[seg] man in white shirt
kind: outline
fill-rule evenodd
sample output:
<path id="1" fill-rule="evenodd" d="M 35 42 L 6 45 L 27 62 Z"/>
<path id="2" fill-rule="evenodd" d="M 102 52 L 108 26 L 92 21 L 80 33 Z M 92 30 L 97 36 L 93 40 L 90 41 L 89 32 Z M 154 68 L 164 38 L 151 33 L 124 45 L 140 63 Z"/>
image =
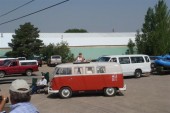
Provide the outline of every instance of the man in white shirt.
<path id="1" fill-rule="evenodd" d="M 46 86 L 47 85 L 47 81 L 43 75 L 39 81 L 38 80 L 37 86 Z"/>
<path id="2" fill-rule="evenodd" d="M 37 93 L 37 90 L 42 89 L 44 89 L 47 85 L 47 81 L 43 75 L 41 78 L 37 83 L 37 85 L 32 87 L 32 94 Z"/>

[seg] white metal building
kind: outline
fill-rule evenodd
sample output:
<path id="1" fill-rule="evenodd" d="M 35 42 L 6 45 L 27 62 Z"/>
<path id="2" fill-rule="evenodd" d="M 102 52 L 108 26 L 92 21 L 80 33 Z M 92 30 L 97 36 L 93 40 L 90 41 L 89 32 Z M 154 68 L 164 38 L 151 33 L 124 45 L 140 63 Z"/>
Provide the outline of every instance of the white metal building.
<path id="1" fill-rule="evenodd" d="M 45 45 L 49 45 L 51 43 L 55 43 L 53 44 L 59 43 L 62 41 L 66 41 L 69 45 L 71 51 L 76 57 L 79 52 L 82 52 L 86 59 L 93 59 L 103 55 L 125 54 L 128 48 L 126 48 L 130 38 L 133 42 L 135 39 L 135 32 L 127 32 L 118 33 L 114 32 L 112 33 L 39 33 L 40 36 L 39 39 L 42 40 Z M 9 43 L 11 42 L 12 36 L 15 33 L 1 33 L 0 40 L 0 56 L 4 55 L 6 52 L 11 50 L 7 43 Z"/>

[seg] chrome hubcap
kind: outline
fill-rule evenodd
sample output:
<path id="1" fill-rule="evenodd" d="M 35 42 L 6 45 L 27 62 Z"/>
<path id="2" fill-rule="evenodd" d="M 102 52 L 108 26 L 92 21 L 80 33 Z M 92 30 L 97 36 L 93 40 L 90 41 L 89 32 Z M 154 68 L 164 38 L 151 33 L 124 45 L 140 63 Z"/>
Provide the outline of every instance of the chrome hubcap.
<path id="1" fill-rule="evenodd" d="M 68 97 L 70 93 L 71 92 L 67 89 L 65 89 L 62 91 L 62 95 L 65 97 Z"/>
<path id="2" fill-rule="evenodd" d="M 114 89 L 112 88 L 108 88 L 107 91 L 108 94 L 111 95 L 114 93 Z"/>

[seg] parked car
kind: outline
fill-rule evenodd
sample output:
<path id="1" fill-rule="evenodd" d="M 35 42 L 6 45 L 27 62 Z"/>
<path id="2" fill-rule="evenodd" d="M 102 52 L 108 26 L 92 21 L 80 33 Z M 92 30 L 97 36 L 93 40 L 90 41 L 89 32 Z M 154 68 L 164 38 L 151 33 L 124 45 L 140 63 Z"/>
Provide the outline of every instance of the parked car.
<path id="1" fill-rule="evenodd" d="M 22 61 L 16 60 L 10 60 L 7 62 L 2 66 L 0 66 L 0 78 L 5 77 L 5 75 L 20 74 L 26 74 L 27 76 L 31 76 L 32 74 L 32 72 L 38 71 L 38 67 L 37 62 L 36 60 L 20 60 Z"/>
<path id="2" fill-rule="evenodd" d="M 62 63 L 62 57 L 59 55 L 53 55 L 49 58 L 51 59 L 48 59 L 47 65 L 50 66 L 56 66 L 58 64 Z"/>
<path id="3" fill-rule="evenodd" d="M 0 58 L 0 66 L 2 66 L 7 62 L 11 61 L 12 60 L 17 60 L 17 58 Z"/>
<path id="4" fill-rule="evenodd" d="M 126 90 L 126 86 L 124 83 L 123 74 L 121 69 L 120 64 L 116 63 L 96 62 L 86 62 L 88 63 L 83 62 L 81 63 L 72 63 L 60 64 L 56 66 L 53 73 L 53 77 L 51 81 L 50 85 L 48 89 L 48 93 L 59 93 L 60 97 L 63 98 L 68 98 L 72 96 L 73 92 L 77 92 L 94 91 L 103 91 L 103 93 L 107 96 L 115 96 L 115 94 L 121 90 Z"/>
<path id="5" fill-rule="evenodd" d="M 151 67 L 150 66 L 151 64 L 150 59 L 148 55 L 136 54 L 137 55 L 133 54 L 135 55 L 115 55 L 103 56 L 98 59 L 98 62 L 116 62 L 120 64 L 123 72 L 124 77 L 125 76 L 133 76 L 137 78 L 138 78 L 142 76 L 142 74 L 149 75 L 151 71 Z"/>
<path id="6" fill-rule="evenodd" d="M 35 56 L 33 59 L 38 61 L 38 66 L 41 67 L 42 67 L 42 58 L 39 56 Z"/>
<path id="7" fill-rule="evenodd" d="M 151 69 L 155 68 L 155 60 L 159 58 L 156 56 L 149 56 L 151 61 Z"/>

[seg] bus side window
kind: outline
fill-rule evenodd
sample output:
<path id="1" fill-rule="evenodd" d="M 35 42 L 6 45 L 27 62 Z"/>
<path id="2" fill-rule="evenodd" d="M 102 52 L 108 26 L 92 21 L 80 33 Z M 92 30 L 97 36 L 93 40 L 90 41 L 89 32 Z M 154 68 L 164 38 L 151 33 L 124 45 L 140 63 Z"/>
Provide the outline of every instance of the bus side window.
<path id="1" fill-rule="evenodd" d="M 96 67 L 97 69 L 97 73 L 106 73 L 106 70 L 104 66 L 100 66 Z"/>
<path id="2" fill-rule="evenodd" d="M 67 68 L 67 74 L 70 75 L 72 74 L 72 72 L 71 68 Z"/>
<path id="3" fill-rule="evenodd" d="M 59 70 L 59 74 L 62 75 L 68 75 L 72 74 L 71 69 L 72 68 L 60 68 Z"/>
<path id="4" fill-rule="evenodd" d="M 94 67 L 87 67 L 85 68 L 86 74 L 90 74 L 94 73 Z"/>
<path id="5" fill-rule="evenodd" d="M 83 74 L 83 68 L 81 67 L 75 67 L 74 70 L 75 74 Z"/>

